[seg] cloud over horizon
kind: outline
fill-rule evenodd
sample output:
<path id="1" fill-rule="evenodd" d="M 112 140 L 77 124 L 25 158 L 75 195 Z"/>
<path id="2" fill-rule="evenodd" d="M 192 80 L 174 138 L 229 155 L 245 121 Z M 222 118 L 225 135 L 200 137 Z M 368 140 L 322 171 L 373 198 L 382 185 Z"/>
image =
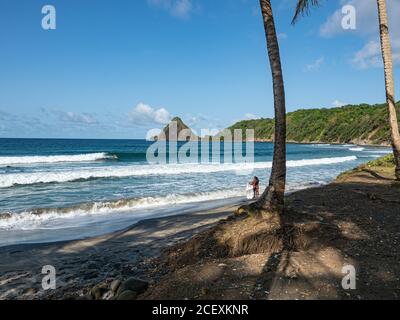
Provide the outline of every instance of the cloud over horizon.
<path id="1" fill-rule="evenodd" d="M 129 121 L 134 124 L 139 125 L 148 125 L 153 124 L 164 125 L 168 124 L 171 119 L 172 119 L 172 115 L 164 108 L 156 109 L 147 104 L 139 103 L 129 114 Z"/>

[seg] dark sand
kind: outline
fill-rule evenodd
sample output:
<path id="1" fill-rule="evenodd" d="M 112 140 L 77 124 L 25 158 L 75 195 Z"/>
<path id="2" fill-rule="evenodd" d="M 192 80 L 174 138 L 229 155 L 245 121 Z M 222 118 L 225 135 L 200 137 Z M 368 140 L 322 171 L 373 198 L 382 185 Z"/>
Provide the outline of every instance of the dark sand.
<path id="1" fill-rule="evenodd" d="M 115 279 L 123 280 L 132 277 L 139 277 L 150 282 L 150 289 L 139 299 L 400 299 L 400 185 L 393 180 L 392 172 L 385 170 L 357 170 L 326 186 L 300 191 L 287 196 L 287 211 L 282 218 L 283 223 L 304 230 L 299 237 L 304 244 L 300 247 L 285 248 L 279 252 L 265 252 L 234 257 L 198 257 L 197 252 L 193 251 L 193 259 L 184 265 L 166 263 L 165 255 L 159 255 L 167 248 L 178 256 L 188 247 L 188 243 L 199 242 L 194 248 L 201 248 L 208 240 L 204 235 L 221 220 L 231 215 L 237 206 L 225 207 L 220 209 L 143 221 L 127 230 L 91 239 L 40 245 L 22 245 L 0 248 L 0 299 L 61 299 L 89 297 L 90 289 L 99 284 L 109 285 Z M 41 290 L 41 268 L 45 265 L 54 265 L 57 271 L 57 289 L 48 291 Z M 346 265 L 353 265 L 357 272 L 357 290 L 344 290 L 342 286 L 342 268 Z"/>
<path id="2" fill-rule="evenodd" d="M 271 251 L 265 241 L 249 240 L 247 231 L 242 231 L 247 244 L 244 249 L 252 243 L 257 243 L 256 253 L 236 256 L 228 251 L 214 248 L 219 247 L 223 249 L 236 248 L 237 243 L 237 234 L 242 232 L 239 226 L 247 226 L 256 229 L 262 222 L 252 222 L 251 218 L 238 218 L 219 224 L 220 228 L 211 229 L 178 246 L 169 252 L 160 265 L 170 269 L 169 273 L 148 290 L 140 299 L 324 299 L 400 299 L 400 184 L 393 180 L 394 170 L 372 170 L 364 168 L 342 176 L 334 183 L 318 188 L 299 191 L 288 196 L 286 204 L 286 213 L 281 217 L 286 233 L 276 235 L 272 233 L 270 240 L 276 239 L 276 246 Z M 356 290 L 345 290 L 341 284 L 345 275 L 343 267 L 353 265 L 356 271 Z"/>
<path id="3" fill-rule="evenodd" d="M 227 206 L 217 209 L 142 221 L 123 231 L 84 240 L 45 244 L 19 245 L 0 248 L 0 299 L 60 299 L 72 296 L 84 296 L 90 288 L 101 282 L 137 275 L 150 281 L 155 281 L 148 275 L 152 266 L 151 259 L 159 255 L 162 250 L 194 235 L 213 225 L 220 220 L 230 215 L 236 208 L 235 206 Z M 43 291 L 41 284 L 43 276 L 41 272 L 44 265 L 51 265 L 55 267 L 57 272 L 57 290 Z"/>

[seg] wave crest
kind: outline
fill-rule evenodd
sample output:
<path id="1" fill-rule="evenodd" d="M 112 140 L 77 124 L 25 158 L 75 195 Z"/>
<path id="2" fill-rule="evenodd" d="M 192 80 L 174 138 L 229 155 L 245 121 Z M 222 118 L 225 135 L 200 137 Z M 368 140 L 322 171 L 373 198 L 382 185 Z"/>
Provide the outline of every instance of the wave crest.
<path id="1" fill-rule="evenodd" d="M 349 148 L 350 151 L 357 152 L 361 152 L 365 150 L 365 148 L 363 147 L 356 147 L 352 148 Z"/>
<path id="2" fill-rule="evenodd" d="M 124 199 L 104 202 L 99 202 L 85 203 L 74 206 L 61 208 L 43 208 L 17 213 L 10 212 L 0 213 L 0 229 L 7 230 L 23 229 L 24 230 L 35 229 L 56 219 L 72 219 L 78 217 L 123 212 L 125 211 L 159 207 L 173 205 L 207 201 L 233 198 L 243 196 L 243 190 L 237 189 L 235 190 L 224 190 L 209 192 L 203 192 L 195 194 L 172 194 L 167 196 Z"/>
<path id="3" fill-rule="evenodd" d="M 115 159 L 116 156 L 105 153 L 91 153 L 89 154 L 67 155 L 61 155 L 39 156 L 14 156 L 0 157 L 0 166 L 24 165 L 29 164 L 45 164 L 65 162 L 86 162 L 102 160 L 111 159 Z"/>
<path id="4" fill-rule="evenodd" d="M 46 172 L 20 173 L 1 174 L 0 188 L 5 188 L 17 185 L 28 185 L 42 183 L 60 183 L 103 178 L 122 178 L 140 176 L 157 176 L 168 175 L 191 174 L 213 173 L 226 171 L 249 172 L 258 169 L 267 169 L 272 167 L 272 162 L 257 162 L 253 163 L 214 164 L 186 164 L 154 165 L 134 165 L 115 167 L 92 168 L 70 171 L 71 170 Z M 357 156 L 350 156 L 348 157 L 340 157 L 287 161 L 287 167 L 297 167 L 321 165 L 328 165 L 357 160 Z"/>

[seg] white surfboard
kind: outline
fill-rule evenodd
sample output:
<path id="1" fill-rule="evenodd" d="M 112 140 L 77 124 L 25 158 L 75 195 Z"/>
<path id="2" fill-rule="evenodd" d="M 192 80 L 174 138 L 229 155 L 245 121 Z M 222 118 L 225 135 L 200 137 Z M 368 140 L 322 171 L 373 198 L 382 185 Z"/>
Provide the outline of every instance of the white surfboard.
<path id="1" fill-rule="evenodd" d="M 252 200 L 254 198 L 254 194 L 253 187 L 251 184 L 247 184 L 246 189 L 246 196 L 248 200 Z"/>

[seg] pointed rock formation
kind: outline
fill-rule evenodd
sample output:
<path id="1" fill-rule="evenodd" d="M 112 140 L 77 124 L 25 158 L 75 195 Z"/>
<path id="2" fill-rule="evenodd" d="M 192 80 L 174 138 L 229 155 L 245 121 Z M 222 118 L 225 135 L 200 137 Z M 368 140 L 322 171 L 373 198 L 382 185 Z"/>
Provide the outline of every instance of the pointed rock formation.
<path id="1" fill-rule="evenodd" d="M 154 140 L 159 141 L 197 141 L 198 139 L 197 135 L 195 135 L 191 129 L 184 123 L 180 117 L 174 117 L 171 121 L 162 131 L 158 136 L 154 137 Z"/>

